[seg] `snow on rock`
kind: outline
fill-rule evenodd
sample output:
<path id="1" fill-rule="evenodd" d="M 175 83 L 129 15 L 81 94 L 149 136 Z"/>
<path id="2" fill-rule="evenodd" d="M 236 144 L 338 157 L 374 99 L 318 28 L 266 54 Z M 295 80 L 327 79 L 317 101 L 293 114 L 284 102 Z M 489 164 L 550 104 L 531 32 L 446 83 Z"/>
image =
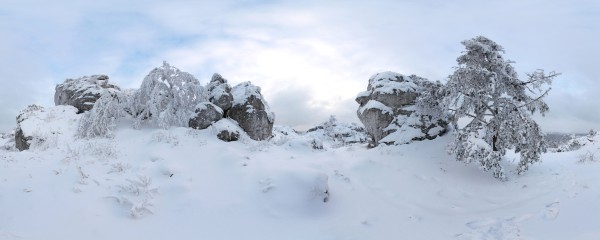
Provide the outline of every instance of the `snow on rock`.
<path id="1" fill-rule="evenodd" d="M 359 93 L 355 100 L 360 104 L 357 114 L 372 139 L 371 144 L 376 146 L 381 143 L 390 144 L 403 144 L 415 140 L 432 139 L 446 132 L 445 123 L 434 121 L 429 116 L 417 114 L 415 110 L 416 101 L 422 93 L 438 86 L 437 84 L 415 75 L 407 76 L 389 71 L 376 74 L 371 77 L 366 91 Z"/>
<path id="2" fill-rule="evenodd" d="M 121 90 L 118 86 L 109 83 L 109 77 L 105 75 L 94 75 L 73 79 L 66 79 L 65 82 L 56 86 L 54 98 L 55 105 L 70 105 L 76 107 L 79 113 L 90 110 L 97 99 L 99 99 L 103 92 L 107 91 L 113 93 Z"/>
<path id="3" fill-rule="evenodd" d="M 76 114 L 78 111 L 75 107 L 63 105 L 47 108 L 35 105 L 31 105 L 21 111 L 17 118 L 17 128 L 15 132 L 15 147 L 21 151 L 29 149 L 32 147 L 39 149 L 43 149 L 56 146 L 65 141 L 72 141 L 76 133 L 80 116 Z"/>
<path id="4" fill-rule="evenodd" d="M 212 76 L 210 83 L 205 87 L 209 93 L 209 101 L 219 107 L 226 112 L 230 109 L 232 105 L 233 97 L 231 93 L 231 86 L 227 82 L 227 80 L 223 78 L 220 74 L 216 73 Z"/>
<path id="5" fill-rule="evenodd" d="M 196 106 L 195 110 L 196 116 L 189 120 L 189 127 L 196 129 L 204 129 L 209 127 L 213 123 L 222 119 L 223 117 L 223 110 L 219 107 L 212 103 L 208 102 L 201 102 Z"/>
<path id="6" fill-rule="evenodd" d="M 220 140 L 227 142 L 237 141 L 245 134 L 243 129 L 241 129 L 237 122 L 233 120 L 228 118 L 224 118 L 212 124 L 212 128 L 215 133 Z"/>
<path id="7" fill-rule="evenodd" d="M 253 85 L 249 82 L 243 82 L 243 83 L 236 85 L 232 90 L 233 101 L 231 109 L 228 111 L 227 116 L 238 122 L 240 126 L 248 135 L 251 139 L 258 140 L 266 140 L 272 136 L 272 132 L 274 120 L 274 113 L 270 111 L 270 109 L 267 103 L 264 99 L 260 91 L 260 87 Z"/>

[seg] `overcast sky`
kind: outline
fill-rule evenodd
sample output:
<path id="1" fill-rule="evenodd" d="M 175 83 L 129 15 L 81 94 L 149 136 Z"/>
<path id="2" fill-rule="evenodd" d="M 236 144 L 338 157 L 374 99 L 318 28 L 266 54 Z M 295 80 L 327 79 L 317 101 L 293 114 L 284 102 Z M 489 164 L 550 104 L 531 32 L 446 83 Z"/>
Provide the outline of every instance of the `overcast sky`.
<path id="1" fill-rule="evenodd" d="M 592 128 L 600 130 L 600 1 L 594 0 L 493 0 L 489 1 L 471 0 L 310 1 L 245 0 L 237 1 L 164 1 L 70 0 L 66 1 L 26 0 L 0 0 L 0 132 L 15 128 L 15 116 L 30 103 L 53 107 L 54 86 L 65 79 L 96 74 L 107 74 L 112 82 L 124 88 L 138 88 L 145 75 L 164 60 L 184 71 L 191 73 L 206 84 L 213 73 L 218 72 L 233 85 L 245 81 L 261 86 L 263 94 L 276 115 L 276 123 L 305 129 L 324 121 L 332 114 L 342 121 L 357 122 L 355 96 L 366 89 L 369 76 L 387 70 L 443 81 L 451 73 L 463 48 L 460 41 L 480 35 L 490 38 L 506 48 L 505 58 L 515 61 L 515 67 L 521 76 L 538 69 L 561 72 L 546 100 L 551 111 L 539 121 L 544 131 L 565 132 L 584 132 Z"/>

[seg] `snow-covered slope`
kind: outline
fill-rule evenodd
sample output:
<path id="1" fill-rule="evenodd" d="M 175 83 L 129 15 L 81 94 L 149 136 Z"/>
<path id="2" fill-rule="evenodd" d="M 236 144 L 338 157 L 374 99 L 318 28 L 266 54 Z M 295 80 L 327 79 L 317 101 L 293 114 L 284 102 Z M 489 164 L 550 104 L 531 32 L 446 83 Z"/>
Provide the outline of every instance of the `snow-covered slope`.
<path id="1" fill-rule="evenodd" d="M 450 137 L 398 146 L 382 146 L 369 150 L 364 143 L 335 148 L 315 149 L 309 144 L 313 136 L 296 134 L 289 128 L 278 126 L 278 133 L 272 140 L 259 142 L 245 138 L 237 142 L 224 142 L 217 139 L 215 129 L 196 130 L 183 128 L 133 130 L 128 128 L 118 128 L 113 139 L 76 139 L 63 136 L 55 146 L 18 152 L 0 149 L 0 239 L 591 239 L 600 239 L 600 160 L 580 162 L 581 155 L 590 152 L 600 156 L 600 137 L 576 151 L 544 154 L 542 163 L 535 165 L 522 177 L 509 172 L 509 182 L 499 182 L 476 168 L 453 161 L 444 151 Z"/>

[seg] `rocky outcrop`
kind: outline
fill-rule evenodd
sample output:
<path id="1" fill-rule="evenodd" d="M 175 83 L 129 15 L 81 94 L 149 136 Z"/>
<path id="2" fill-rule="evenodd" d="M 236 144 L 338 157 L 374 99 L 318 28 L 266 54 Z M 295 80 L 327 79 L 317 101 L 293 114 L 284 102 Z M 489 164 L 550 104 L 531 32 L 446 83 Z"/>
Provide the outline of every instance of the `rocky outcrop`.
<path id="1" fill-rule="evenodd" d="M 271 137 L 274 120 L 274 113 L 270 111 L 270 109 L 260 92 L 260 87 L 254 86 L 249 82 L 245 82 L 235 86 L 232 90 L 233 100 L 231 109 L 227 113 L 228 117 L 238 122 L 240 126 L 248 135 L 251 139 L 258 140 L 264 140 Z"/>
<path id="2" fill-rule="evenodd" d="M 418 98 L 422 93 L 439 87 L 439 83 L 434 83 L 420 77 L 414 75 L 408 76 L 392 72 L 384 72 L 376 74 L 369 79 L 367 91 L 359 93 L 356 100 L 360 105 L 357 114 L 372 139 L 371 144 L 375 146 L 381 143 L 390 144 L 402 144 L 415 140 L 432 139 L 446 132 L 446 124 L 444 121 L 425 115 L 416 112 L 416 102 Z"/>
<path id="3" fill-rule="evenodd" d="M 196 129 L 204 129 L 208 128 L 211 124 L 220 120 L 223 118 L 223 110 L 219 107 L 209 102 L 201 102 L 196 106 L 195 111 L 196 116 L 189 120 L 189 127 Z"/>
<path id="4" fill-rule="evenodd" d="M 245 132 L 252 140 L 264 140 L 271 137 L 274 120 L 274 115 L 270 110 L 268 105 L 260 92 L 260 88 L 251 84 L 250 82 L 244 82 L 232 88 L 224 78 L 220 74 L 215 73 L 206 87 L 207 98 L 209 102 L 203 102 L 197 105 L 194 117 L 189 120 L 189 126 L 193 128 L 200 129 L 206 128 L 217 121 L 222 124 L 221 118 L 230 119 L 238 127 L 240 131 L 231 131 L 227 128 L 218 132 L 218 137 L 225 141 L 234 141 L 238 140 L 240 136 L 240 132 Z"/>
<path id="5" fill-rule="evenodd" d="M 223 77 L 217 73 L 214 73 L 210 82 L 206 87 L 209 94 L 208 98 L 209 101 L 220 108 L 225 112 L 231 108 L 232 106 L 233 97 L 231 93 L 231 87 Z"/>
<path id="6" fill-rule="evenodd" d="M 93 106 L 97 99 L 99 99 L 102 93 L 106 91 L 112 92 L 121 91 L 119 87 L 108 82 L 108 76 L 104 75 L 94 75 L 89 77 L 85 76 L 77 79 L 67 79 L 64 83 L 56 85 L 54 99 L 55 105 L 70 105 L 76 107 L 80 113 L 90 110 Z"/>
<path id="7" fill-rule="evenodd" d="M 22 129 L 19 127 L 18 127 L 15 133 L 15 146 L 19 151 L 23 151 L 29 149 L 30 145 L 30 142 L 33 138 L 30 136 L 25 136 Z"/>

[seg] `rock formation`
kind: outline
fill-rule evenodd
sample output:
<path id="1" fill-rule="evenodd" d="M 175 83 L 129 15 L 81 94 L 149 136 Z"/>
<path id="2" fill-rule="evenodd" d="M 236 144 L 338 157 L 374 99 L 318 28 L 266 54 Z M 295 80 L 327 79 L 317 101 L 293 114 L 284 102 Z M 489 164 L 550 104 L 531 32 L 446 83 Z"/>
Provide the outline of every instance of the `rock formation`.
<path id="1" fill-rule="evenodd" d="M 253 85 L 249 82 L 242 83 L 232 88 L 224 78 L 216 72 L 206 87 L 207 98 L 209 102 L 204 102 L 197 105 L 194 117 L 189 120 L 189 127 L 200 129 L 206 128 L 214 122 L 219 121 L 222 125 L 221 118 L 227 118 L 233 120 L 231 124 L 239 125 L 240 130 L 246 133 L 251 139 L 258 140 L 265 140 L 271 137 L 274 120 L 274 115 L 270 110 L 260 91 L 260 87 Z M 227 127 L 224 131 L 218 133 L 221 140 L 228 141 L 236 141 L 240 137 L 239 132 L 233 131 L 229 131 Z"/>
<path id="2" fill-rule="evenodd" d="M 264 140 L 271 137 L 274 120 L 274 113 L 270 111 L 270 109 L 260 92 L 260 87 L 255 86 L 248 82 L 244 82 L 234 87 L 231 92 L 233 96 L 232 108 L 227 113 L 228 117 L 238 122 L 240 126 L 248 135 L 251 139 L 258 140 Z"/>
<path id="3" fill-rule="evenodd" d="M 219 107 L 209 102 L 202 102 L 197 105 L 195 110 L 196 116 L 189 120 L 189 127 L 196 129 L 204 129 L 208 128 L 211 124 L 220 120 L 223 118 L 223 110 Z"/>
<path id="4" fill-rule="evenodd" d="M 96 101 L 104 91 L 114 92 L 115 91 L 120 91 L 119 87 L 108 82 L 109 77 L 105 75 L 93 75 L 89 77 L 85 76 L 80 78 L 72 79 L 67 79 L 64 83 L 56 85 L 54 99 L 55 105 L 70 105 L 75 107 L 78 109 L 78 113 L 82 113 L 91 109 Z"/>
<path id="5" fill-rule="evenodd" d="M 434 119 L 430 116 L 417 114 L 415 105 L 418 98 L 424 91 L 429 91 L 438 86 L 437 84 L 415 75 L 407 76 L 392 72 L 383 72 L 374 75 L 369 80 L 367 91 L 359 93 L 356 99 L 360 106 L 357 112 L 359 118 L 364 125 L 366 130 L 372 138 L 371 144 L 375 146 L 381 143 L 390 144 L 402 144 L 415 140 L 432 139 L 446 132 L 446 123 L 440 120 Z"/>
<path id="6" fill-rule="evenodd" d="M 209 93 L 209 101 L 220 108 L 225 112 L 231 108 L 232 106 L 233 97 L 231 93 L 231 87 L 223 77 L 217 73 L 214 73 L 210 82 L 206 87 Z"/>

